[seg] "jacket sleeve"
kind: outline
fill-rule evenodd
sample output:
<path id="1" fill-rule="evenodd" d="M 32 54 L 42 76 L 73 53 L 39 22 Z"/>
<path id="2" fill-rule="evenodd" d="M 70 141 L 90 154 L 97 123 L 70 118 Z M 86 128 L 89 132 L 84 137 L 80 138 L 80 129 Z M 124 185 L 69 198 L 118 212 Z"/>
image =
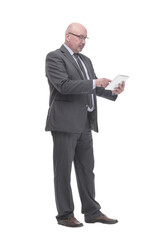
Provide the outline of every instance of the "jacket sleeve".
<path id="1" fill-rule="evenodd" d="M 106 90 L 102 87 L 96 87 L 96 95 L 110 100 L 115 101 L 117 99 L 117 95 L 113 95 L 111 90 Z"/>
<path id="2" fill-rule="evenodd" d="M 97 87 L 95 88 L 96 92 L 96 95 L 107 99 L 115 101 L 117 99 L 117 95 L 113 95 L 111 90 L 106 90 L 102 87 Z M 94 79 L 98 79 L 96 75 L 91 61 L 90 61 L 92 69 L 94 75 Z"/>
<path id="3" fill-rule="evenodd" d="M 57 54 L 53 52 L 52 52 L 48 54 L 46 58 L 46 75 L 50 83 L 51 84 L 62 94 L 83 94 L 92 93 L 93 91 L 93 80 L 86 80 L 88 81 L 82 80 L 70 79 L 68 75 L 64 60 Z"/>

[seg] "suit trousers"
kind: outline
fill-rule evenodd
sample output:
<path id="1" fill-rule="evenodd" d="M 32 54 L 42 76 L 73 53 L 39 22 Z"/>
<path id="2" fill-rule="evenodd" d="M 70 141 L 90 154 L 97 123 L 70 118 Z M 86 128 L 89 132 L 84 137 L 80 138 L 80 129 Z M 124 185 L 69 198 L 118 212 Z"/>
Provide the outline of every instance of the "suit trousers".
<path id="1" fill-rule="evenodd" d="M 53 155 L 54 177 L 55 199 L 58 213 L 57 220 L 65 219 L 70 216 L 74 216 L 74 205 L 73 201 L 71 185 L 70 186 L 71 175 L 72 163 L 74 163 L 75 170 L 78 187 L 80 197 L 82 206 L 82 212 L 85 216 L 85 220 L 89 220 L 100 215 L 100 207 L 99 203 L 95 199 L 95 193 L 94 172 L 93 174 L 94 165 L 93 144 L 92 135 L 88 118 L 87 115 L 86 123 L 84 129 L 81 133 L 74 133 L 60 132 L 52 131 L 53 143 Z"/>

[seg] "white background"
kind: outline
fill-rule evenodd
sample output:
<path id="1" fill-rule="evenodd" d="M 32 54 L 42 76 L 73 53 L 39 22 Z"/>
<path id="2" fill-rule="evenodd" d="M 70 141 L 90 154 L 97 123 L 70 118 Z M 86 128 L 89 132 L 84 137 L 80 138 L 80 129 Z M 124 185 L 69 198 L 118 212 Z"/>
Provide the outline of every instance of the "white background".
<path id="1" fill-rule="evenodd" d="M 66 239 L 84 239 L 88 237 L 92 239 L 103 238 L 113 240 L 160 239 L 159 226 L 160 207 L 159 186 L 160 179 L 159 172 L 159 139 L 160 133 L 159 124 L 160 120 L 159 107 L 159 89 L 160 73 L 159 69 L 160 49 L 159 23 L 160 19 L 158 0 L 133 0 L 106 0 L 90 1 L 84 0 L 78 1 L 72 0 L 64 1 L 44 0 L 8 1 L 1 1 L 0 12 L 1 35 L 0 54 L 0 77 L 1 81 L 0 88 L 0 150 L 0 203 L 0 234 L 2 240 L 11 239 Z M 98 77 L 106 77 L 112 79 L 118 74 L 125 74 L 131 76 L 127 82 L 125 91 L 118 98 L 115 103 L 101 98 L 98 99 L 98 105 L 99 133 L 93 133 L 94 143 L 96 183 L 96 199 L 100 202 L 103 212 L 110 217 L 118 218 L 119 223 L 113 226 L 98 224 L 85 224 L 84 228 L 74 229 L 58 226 L 55 219 L 56 211 L 54 199 L 52 153 L 52 139 L 50 134 L 44 131 L 48 106 L 49 90 L 45 73 L 45 57 L 47 53 L 60 47 L 64 40 L 64 34 L 66 27 L 72 22 L 79 22 L 85 25 L 88 30 L 89 39 L 82 53 L 91 58 Z M 75 215 L 80 221 L 84 222 L 73 170 L 72 179 L 72 185 L 75 204 Z"/>

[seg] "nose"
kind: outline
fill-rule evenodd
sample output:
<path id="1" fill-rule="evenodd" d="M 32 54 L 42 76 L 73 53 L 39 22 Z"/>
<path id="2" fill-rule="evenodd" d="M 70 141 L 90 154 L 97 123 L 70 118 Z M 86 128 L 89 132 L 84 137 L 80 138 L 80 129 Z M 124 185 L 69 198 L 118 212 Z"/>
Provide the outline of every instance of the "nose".
<path id="1" fill-rule="evenodd" d="M 83 45 L 84 44 L 85 44 L 86 39 L 84 37 L 82 40 Z"/>

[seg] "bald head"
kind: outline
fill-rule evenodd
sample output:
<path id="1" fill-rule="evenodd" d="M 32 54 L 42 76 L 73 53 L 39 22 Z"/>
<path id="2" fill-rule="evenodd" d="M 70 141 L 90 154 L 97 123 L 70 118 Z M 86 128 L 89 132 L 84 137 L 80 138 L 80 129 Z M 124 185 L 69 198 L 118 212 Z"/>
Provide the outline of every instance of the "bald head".
<path id="1" fill-rule="evenodd" d="M 72 31 L 76 33 L 77 31 L 77 33 L 82 31 L 86 31 L 87 34 L 87 30 L 86 29 L 82 24 L 78 23 L 72 23 L 67 27 L 66 32 L 66 33 L 71 32 L 72 32 Z"/>
<path id="2" fill-rule="evenodd" d="M 82 51 L 82 50 L 85 45 L 85 39 L 87 36 L 87 31 L 86 29 L 82 24 L 78 23 L 71 23 L 67 28 L 65 34 L 65 44 L 72 49 L 73 52 L 77 53 L 81 51 Z"/>

